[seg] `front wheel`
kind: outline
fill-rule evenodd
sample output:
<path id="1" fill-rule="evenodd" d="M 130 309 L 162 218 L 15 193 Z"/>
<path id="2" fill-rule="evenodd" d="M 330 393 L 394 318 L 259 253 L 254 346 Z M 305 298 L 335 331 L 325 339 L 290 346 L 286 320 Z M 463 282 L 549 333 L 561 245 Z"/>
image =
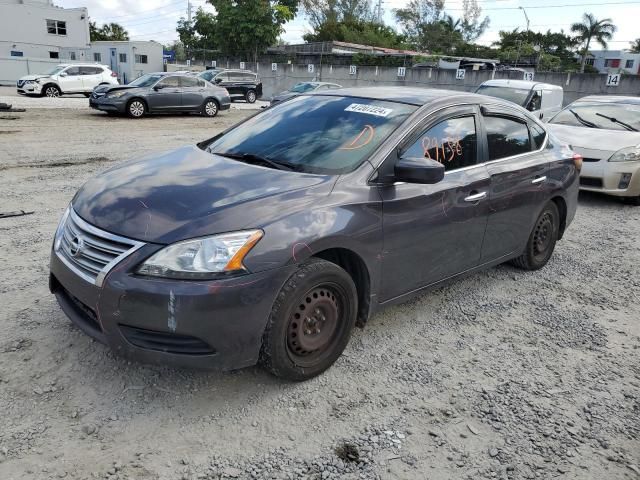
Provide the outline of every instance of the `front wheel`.
<path id="1" fill-rule="evenodd" d="M 255 102 L 257 98 L 256 92 L 254 90 L 250 90 L 246 93 L 245 98 L 248 103 L 255 103 Z"/>
<path id="2" fill-rule="evenodd" d="M 55 85 L 47 85 L 44 90 L 43 95 L 50 98 L 55 98 L 60 97 L 61 93 L 60 89 Z"/>
<path id="3" fill-rule="evenodd" d="M 144 102 L 138 99 L 134 99 L 128 104 L 127 111 L 130 117 L 135 118 L 140 118 L 144 115 L 146 111 L 146 107 Z"/>
<path id="4" fill-rule="evenodd" d="M 513 259 L 511 263 L 520 268 L 527 270 L 537 270 L 545 266 L 549 260 L 554 250 L 559 234 L 560 221 L 558 208 L 552 200 L 544 208 L 537 219 L 527 243 L 525 253 L 519 257 Z"/>
<path id="5" fill-rule="evenodd" d="M 305 263 L 290 277 L 277 296 L 264 333 L 261 354 L 261 363 L 276 376 L 295 381 L 303 381 L 318 375 L 331 366 L 339 357 L 345 349 L 356 321 L 357 305 L 357 292 L 353 280 L 347 272 L 333 263 L 319 259 L 312 259 Z"/>

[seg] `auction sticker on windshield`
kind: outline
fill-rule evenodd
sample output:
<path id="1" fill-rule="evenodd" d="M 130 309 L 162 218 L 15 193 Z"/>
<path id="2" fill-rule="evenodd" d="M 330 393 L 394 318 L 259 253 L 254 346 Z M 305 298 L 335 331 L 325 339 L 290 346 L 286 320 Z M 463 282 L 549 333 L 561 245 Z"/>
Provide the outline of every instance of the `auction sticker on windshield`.
<path id="1" fill-rule="evenodd" d="M 345 111 L 362 113 L 382 117 L 387 117 L 391 112 L 392 114 L 393 109 L 390 109 L 372 105 L 361 104 L 355 103 L 351 103 L 345 110 Z"/>

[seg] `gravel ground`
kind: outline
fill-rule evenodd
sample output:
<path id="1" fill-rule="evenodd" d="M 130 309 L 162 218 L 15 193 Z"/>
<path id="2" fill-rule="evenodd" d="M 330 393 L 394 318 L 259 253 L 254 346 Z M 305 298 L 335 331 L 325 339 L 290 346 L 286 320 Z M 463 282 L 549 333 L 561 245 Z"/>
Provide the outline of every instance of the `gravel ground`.
<path id="1" fill-rule="evenodd" d="M 3 210 L 35 210 L 33 215 L 0 220 L 0 263 L 5 267 L 0 284 L 0 479 L 218 479 L 222 478 L 329 479 L 640 479 L 640 210 L 597 195 L 582 195 L 577 216 L 546 269 L 527 273 L 505 265 L 468 278 L 377 314 L 364 329 L 357 329 L 343 357 L 324 375 L 302 384 L 283 383 L 255 367 L 227 374 L 171 369 L 127 362 L 78 331 L 64 316 L 47 290 L 49 248 L 57 221 L 77 188 L 88 178 L 133 155 L 162 150 L 201 140 L 249 114 L 231 110 L 214 119 L 189 116 L 156 117 L 133 121 L 88 110 L 31 109 L 21 114 L 0 114 L 0 199 Z"/>

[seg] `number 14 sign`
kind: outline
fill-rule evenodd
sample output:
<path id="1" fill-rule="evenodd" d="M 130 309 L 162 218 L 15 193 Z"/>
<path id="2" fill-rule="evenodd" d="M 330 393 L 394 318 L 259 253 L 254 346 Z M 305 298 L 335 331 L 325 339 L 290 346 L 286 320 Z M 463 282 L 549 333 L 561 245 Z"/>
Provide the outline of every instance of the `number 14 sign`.
<path id="1" fill-rule="evenodd" d="M 608 74 L 606 82 L 606 86 L 609 86 L 616 87 L 620 84 L 621 76 L 620 74 Z"/>

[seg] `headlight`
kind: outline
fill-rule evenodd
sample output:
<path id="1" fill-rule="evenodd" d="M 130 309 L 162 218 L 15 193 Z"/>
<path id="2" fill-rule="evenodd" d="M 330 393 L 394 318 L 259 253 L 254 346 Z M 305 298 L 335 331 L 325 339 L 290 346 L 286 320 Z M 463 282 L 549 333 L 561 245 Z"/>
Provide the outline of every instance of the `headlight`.
<path id="1" fill-rule="evenodd" d="M 123 96 L 128 92 L 125 90 L 121 90 L 123 91 L 117 91 L 112 93 L 106 94 L 107 98 L 118 98 Z"/>
<path id="2" fill-rule="evenodd" d="M 141 265 L 137 272 L 140 274 L 160 277 L 182 279 L 201 279 L 214 278 L 220 274 L 245 270 L 243 263 L 244 258 L 256 243 L 262 238 L 263 234 L 262 230 L 251 230 L 218 235 L 181 242 L 167 246 L 153 255 Z"/>
<path id="3" fill-rule="evenodd" d="M 610 157 L 608 161 L 611 162 L 627 162 L 640 161 L 640 145 L 637 146 L 627 147 L 619 150 Z"/>

